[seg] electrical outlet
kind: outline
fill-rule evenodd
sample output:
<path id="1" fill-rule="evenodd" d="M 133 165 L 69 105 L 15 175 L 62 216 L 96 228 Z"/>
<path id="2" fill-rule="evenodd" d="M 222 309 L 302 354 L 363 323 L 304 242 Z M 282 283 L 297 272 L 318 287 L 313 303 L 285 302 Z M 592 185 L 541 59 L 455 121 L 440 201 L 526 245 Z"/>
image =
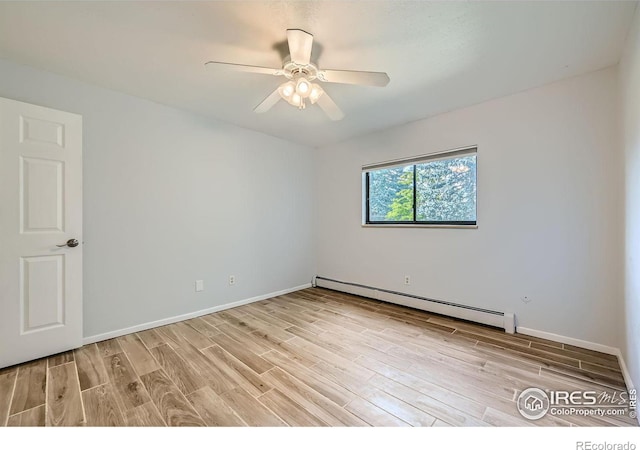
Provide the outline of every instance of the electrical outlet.
<path id="1" fill-rule="evenodd" d="M 234 285 L 236 280 L 235 281 L 235 277 L 234 275 L 230 275 L 229 278 L 229 285 Z"/>
<path id="2" fill-rule="evenodd" d="M 203 280 L 196 280 L 195 283 L 195 290 L 196 292 L 200 292 L 204 290 Z"/>
<path id="3" fill-rule="evenodd" d="M 409 275 L 405 275 L 404 280 L 404 284 L 406 285 L 410 285 L 410 277 Z"/>

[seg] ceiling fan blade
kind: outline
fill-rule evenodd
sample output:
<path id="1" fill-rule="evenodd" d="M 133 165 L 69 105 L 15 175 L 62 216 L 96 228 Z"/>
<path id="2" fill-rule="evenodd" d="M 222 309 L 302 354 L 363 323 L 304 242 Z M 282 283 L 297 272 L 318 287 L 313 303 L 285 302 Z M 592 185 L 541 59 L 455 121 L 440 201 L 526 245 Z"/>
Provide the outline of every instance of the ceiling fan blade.
<path id="1" fill-rule="evenodd" d="M 210 70 L 214 69 L 219 69 L 236 71 L 254 73 L 264 74 L 271 75 L 282 75 L 283 73 L 281 69 L 277 69 L 264 67 L 238 64 L 214 61 L 210 61 L 205 63 L 205 67 Z"/>
<path id="2" fill-rule="evenodd" d="M 287 37 L 291 59 L 292 62 L 301 65 L 306 65 L 310 63 L 313 41 L 313 35 L 299 29 L 287 29 Z"/>
<path id="3" fill-rule="evenodd" d="M 387 74 L 383 72 L 350 71 L 347 70 L 320 70 L 318 73 L 318 79 L 325 82 L 336 83 L 361 85 L 383 87 L 387 85 L 390 80 Z"/>
<path id="4" fill-rule="evenodd" d="M 266 112 L 274 106 L 281 98 L 277 88 L 259 104 L 254 108 L 254 113 L 262 113 Z"/>
<path id="5" fill-rule="evenodd" d="M 338 121 L 344 118 L 344 114 L 342 111 L 328 95 L 325 91 L 319 98 L 316 102 L 320 107 L 327 115 L 330 119 L 334 121 Z"/>

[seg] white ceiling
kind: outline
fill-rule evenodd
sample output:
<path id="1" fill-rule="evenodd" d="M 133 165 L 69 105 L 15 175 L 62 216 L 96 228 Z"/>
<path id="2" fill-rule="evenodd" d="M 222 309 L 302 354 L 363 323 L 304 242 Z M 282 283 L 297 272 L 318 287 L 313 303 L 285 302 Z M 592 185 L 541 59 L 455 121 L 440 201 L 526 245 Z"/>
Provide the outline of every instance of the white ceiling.
<path id="1" fill-rule="evenodd" d="M 0 2 L 0 57 L 26 64 L 308 145 L 319 146 L 534 87 L 615 64 L 619 59 L 637 2 L 458 2 L 386 1 L 365 2 L 343 1 L 235 1 L 201 2 Z M 285 41 L 286 28 L 301 28 L 315 35 L 312 58 L 321 68 L 376 71 L 387 71 L 392 82 L 385 88 L 324 84 L 326 90 L 347 115 L 341 122 L 332 122 L 315 106 L 300 112 L 282 101 L 266 114 L 256 115 L 251 109 L 282 82 L 282 78 L 256 74 L 213 72 L 204 69 L 204 61 L 215 60 L 280 68 L 281 58 L 274 45 Z"/>

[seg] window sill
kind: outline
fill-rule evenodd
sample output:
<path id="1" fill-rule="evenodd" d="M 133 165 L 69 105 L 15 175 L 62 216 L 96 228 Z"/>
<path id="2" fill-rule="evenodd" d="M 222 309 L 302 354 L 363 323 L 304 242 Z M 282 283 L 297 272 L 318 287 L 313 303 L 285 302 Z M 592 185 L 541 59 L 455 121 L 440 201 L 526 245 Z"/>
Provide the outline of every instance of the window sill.
<path id="1" fill-rule="evenodd" d="M 465 229 L 477 229 L 479 225 L 462 225 L 440 224 L 360 224 L 364 228 L 442 228 Z"/>

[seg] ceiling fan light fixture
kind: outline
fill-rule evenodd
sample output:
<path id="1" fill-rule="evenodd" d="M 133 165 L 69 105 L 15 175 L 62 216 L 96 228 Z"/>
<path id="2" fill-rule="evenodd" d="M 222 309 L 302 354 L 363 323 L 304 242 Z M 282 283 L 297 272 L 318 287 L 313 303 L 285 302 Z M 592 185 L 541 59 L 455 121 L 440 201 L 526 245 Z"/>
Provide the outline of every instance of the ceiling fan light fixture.
<path id="1" fill-rule="evenodd" d="M 324 93 L 324 92 L 320 85 L 313 83 L 310 90 L 308 98 L 312 104 L 315 104 L 318 100 Z"/>
<path id="2" fill-rule="evenodd" d="M 299 94 L 295 93 L 293 93 L 288 101 L 293 106 L 301 108 L 304 103 L 303 99 Z"/>
<path id="3" fill-rule="evenodd" d="M 284 83 L 280 86 L 278 90 L 282 98 L 288 101 L 289 101 L 296 88 L 295 84 L 291 81 Z"/>
<path id="4" fill-rule="evenodd" d="M 308 97 L 310 93 L 311 88 L 311 84 L 305 77 L 301 77 L 297 80 L 295 89 L 297 94 L 304 98 Z"/>
<path id="5" fill-rule="evenodd" d="M 287 81 L 279 86 L 254 108 L 255 113 L 263 113 L 271 109 L 282 99 L 291 105 L 301 110 L 306 108 L 307 103 L 317 104 L 331 120 L 340 120 L 344 119 L 344 114 L 331 98 L 316 82 L 384 87 L 390 82 L 389 76 L 383 72 L 372 72 L 347 70 L 319 69 L 316 63 L 311 60 L 313 45 L 313 35 L 301 29 L 287 29 L 287 42 L 289 49 L 289 57 L 285 58 L 281 68 L 273 68 L 217 61 L 209 61 L 204 64 L 207 69 L 223 68 L 229 70 L 286 77 Z"/>

